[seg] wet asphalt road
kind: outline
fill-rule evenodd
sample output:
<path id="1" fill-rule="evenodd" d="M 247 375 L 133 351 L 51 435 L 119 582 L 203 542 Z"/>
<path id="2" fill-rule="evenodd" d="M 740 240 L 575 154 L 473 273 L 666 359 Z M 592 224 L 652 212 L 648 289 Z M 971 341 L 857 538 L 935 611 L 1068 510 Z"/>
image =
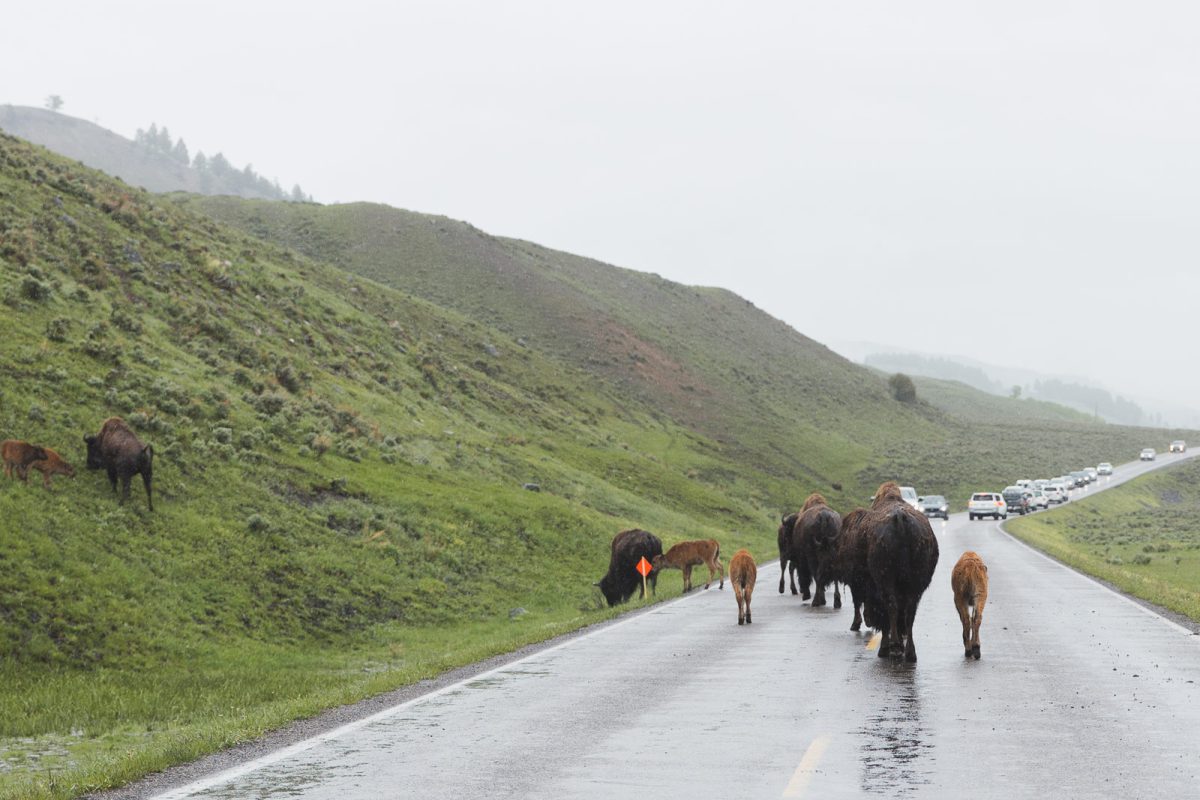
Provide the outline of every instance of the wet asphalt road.
<path id="1" fill-rule="evenodd" d="M 397 798 L 812 797 L 1070 797 L 1200 797 L 1200 636 L 1017 543 L 990 521 L 970 522 L 961 514 L 934 524 L 941 550 L 938 570 L 918 612 L 914 634 L 920 662 L 911 666 L 876 657 L 872 635 L 851 633 L 849 607 L 813 609 L 796 597 L 777 594 L 778 562 L 761 564 L 752 626 L 738 627 L 732 590 L 714 586 L 325 734 L 163 794 L 159 798 Z M 965 660 L 948 577 L 955 560 L 967 548 L 979 552 L 989 566 L 990 594 L 981 631 L 982 661 Z M 1120 467 L 1111 484 L 1179 457 Z"/>

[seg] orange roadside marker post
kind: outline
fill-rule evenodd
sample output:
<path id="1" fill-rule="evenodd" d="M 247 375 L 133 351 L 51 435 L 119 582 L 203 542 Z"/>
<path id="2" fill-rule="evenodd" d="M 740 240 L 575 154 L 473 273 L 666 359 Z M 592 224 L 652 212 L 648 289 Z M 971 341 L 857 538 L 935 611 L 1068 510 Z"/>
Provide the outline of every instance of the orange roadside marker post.
<path id="1" fill-rule="evenodd" d="M 653 568 L 649 561 L 643 556 L 639 561 L 635 568 L 642 575 L 643 587 L 643 592 L 642 596 L 644 601 L 647 592 L 647 587 L 646 582 L 648 574 L 652 571 Z"/>

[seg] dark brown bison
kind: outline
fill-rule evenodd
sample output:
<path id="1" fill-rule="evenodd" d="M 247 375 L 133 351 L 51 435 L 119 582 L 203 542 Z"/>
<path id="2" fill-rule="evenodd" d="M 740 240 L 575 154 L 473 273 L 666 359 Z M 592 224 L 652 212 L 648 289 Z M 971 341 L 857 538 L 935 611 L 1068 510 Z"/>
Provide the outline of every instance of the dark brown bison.
<path id="1" fill-rule="evenodd" d="M 11 479 L 14 475 L 22 481 L 27 481 L 27 472 L 30 464 L 46 458 L 46 452 L 43 447 L 18 440 L 4 440 L 0 445 L 0 457 L 3 461 L 4 474 Z"/>
<path id="2" fill-rule="evenodd" d="M 750 553 L 745 549 L 740 549 L 734 555 L 730 563 L 729 576 L 738 607 L 738 624 L 752 624 L 751 611 L 750 606 L 757 573 L 756 565 Z"/>
<path id="3" fill-rule="evenodd" d="M 777 534 L 777 542 L 779 553 L 781 571 L 778 592 L 784 594 L 785 579 L 790 577 L 790 588 L 793 595 L 798 594 L 796 575 L 799 565 L 791 559 L 792 539 L 795 532 L 795 526 L 799 516 L 798 512 L 783 516 Z"/>
<path id="4" fill-rule="evenodd" d="M 841 608 L 841 597 L 838 582 L 830 577 L 829 565 L 835 550 L 841 527 L 841 516 L 827 505 L 824 497 L 818 493 L 813 493 L 806 499 L 795 526 L 791 541 L 793 559 L 799 562 L 799 577 L 804 597 L 809 597 L 809 580 L 814 584 L 812 607 L 826 606 L 825 589 L 831 581 L 834 585 L 834 608 Z"/>
<path id="5" fill-rule="evenodd" d="M 867 509 L 857 508 L 842 518 L 841 529 L 827 564 L 825 575 L 829 580 L 844 583 L 848 587 L 854 615 L 850 629 L 857 632 L 861 629 L 867 599 L 872 588 L 867 559 L 867 537 L 861 521 L 868 515 Z"/>
<path id="6" fill-rule="evenodd" d="M 29 468 L 42 473 L 44 488 L 51 489 L 51 475 L 61 474 L 70 477 L 75 477 L 75 468 L 67 462 L 53 449 L 47 447 L 43 449 L 47 458 L 30 463 Z"/>
<path id="7" fill-rule="evenodd" d="M 868 624 L 873 624 L 873 616 L 883 625 L 879 653 L 881 657 L 903 654 L 905 661 L 915 662 L 917 658 L 912 632 L 916 612 L 923 593 L 931 581 L 939 556 L 938 542 L 926 517 L 902 500 L 897 485 L 890 482 L 881 486 L 871 509 L 863 522 L 867 535 L 867 562 L 873 588 L 867 602 Z"/>
<path id="8" fill-rule="evenodd" d="M 612 539 L 609 572 L 595 585 L 599 587 L 609 605 L 614 606 L 627 601 L 635 591 L 640 591 L 644 597 L 641 575 L 636 571 L 636 566 L 643 557 L 653 564 L 655 557 L 663 554 L 662 544 L 658 537 L 644 530 L 634 529 L 620 532 Z M 652 570 L 646 578 L 653 593 L 655 589 L 658 570 Z"/>
<path id="9" fill-rule="evenodd" d="M 720 560 L 719 542 L 712 539 L 681 542 L 674 545 L 663 554 L 652 558 L 652 564 L 656 572 L 668 569 L 681 569 L 683 573 L 684 593 L 688 592 L 692 589 L 691 575 L 693 567 L 702 564 L 708 567 L 709 577 L 704 588 L 709 588 L 713 575 L 720 575 L 720 589 L 724 584 L 724 570 Z"/>
<path id="10" fill-rule="evenodd" d="M 988 595 L 988 575 L 987 568 L 980 556 L 972 551 L 965 551 L 953 569 L 951 580 L 955 603 L 963 629 L 963 640 L 965 655 L 978 660 L 981 656 L 979 632 Z"/>
<path id="11" fill-rule="evenodd" d="M 98 434 L 83 436 L 87 449 L 86 468 L 94 470 L 105 469 L 115 494 L 117 490 L 117 479 L 121 479 L 122 487 L 120 502 L 128 500 L 130 492 L 130 483 L 133 475 L 140 474 L 146 491 L 148 507 L 153 511 L 151 486 L 153 451 L 151 446 L 143 444 L 123 420 L 113 416 L 104 422 Z"/>

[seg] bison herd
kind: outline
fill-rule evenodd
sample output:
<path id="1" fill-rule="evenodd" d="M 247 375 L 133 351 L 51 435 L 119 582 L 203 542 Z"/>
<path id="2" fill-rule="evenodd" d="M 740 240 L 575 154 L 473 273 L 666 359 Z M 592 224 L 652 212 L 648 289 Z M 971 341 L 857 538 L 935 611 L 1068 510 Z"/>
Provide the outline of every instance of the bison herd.
<path id="1" fill-rule="evenodd" d="M 918 660 L 912 632 L 918 605 L 933 576 L 939 557 L 938 542 L 926 517 L 903 500 L 898 485 L 890 481 L 880 485 L 869 508 L 859 508 L 841 517 L 818 492 L 809 496 L 799 512 L 783 517 L 777 537 L 781 570 L 779 592 L 783 594 L 786 580 L 790 580 L 791 593 L 811 600 L 814 607 L 827 605 L 826 591 L 832 584 L 834 608 L 841 608 L 840 584 L 846 585 L 854 612 L 851 630 L 859 631 L 863 623 L 881 632 L 878 656 Z M 661 540 L 644 530 L 628 530 L 613 538 L 609 572 L 597 583 L 611 607 L 626 601 L 642 584 L 635 567 L 643 557 L 654 567 L 646 579 L 652 591 L 660 571 L 673 567 L 683 570 L 685 592 L 691 589 L 691 567 L 703 564 L 709 569 L 709 584 L 715 574 L 724 579 L 718 543 L 713 539 L 679 543 L 664 554 Z M 962 624 L 965 656 L 980 659 L 979 628 L 987 595 L 987 568 L 977 553 L 967 551 L 951 573 L 954 599 Z M 738 606 L 738 625 L 751 623 L 750 603 L 756 576 L 756 566 L 749 552 L 740 549 L 730 562 L 729 576 Z"/>
<path id="2" fill-rule="evenodd" d="M 151 446 L 143 443 L 122 419 L 114 417 L 106 420 L 97 434 L 83 436 L 87 448 L 86 465 L 91 470 L 105 470 L 115 494 L 119 479 L 123 488 L 118 498 L 122 502 L 129 498 L 131 477 L 140 474 L 144 485 L 149 509 L 153 510 L 151 486 L 153 451 Z M 5 476 L 27 482 L 29 469 L 42 472 L 44 488 L 50 489 L 52 475 L 59 474 L 74 478 L 75 468 L 50 447 L 17 440 L 5 440 L 0 445 L 0 456 L 3 460 Z"/>

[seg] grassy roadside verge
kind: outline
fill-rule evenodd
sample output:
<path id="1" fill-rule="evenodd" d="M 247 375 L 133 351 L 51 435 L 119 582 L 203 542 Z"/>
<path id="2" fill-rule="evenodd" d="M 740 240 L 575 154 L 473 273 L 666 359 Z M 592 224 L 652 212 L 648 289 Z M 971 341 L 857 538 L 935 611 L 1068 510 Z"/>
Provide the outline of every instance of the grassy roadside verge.
<path id="1" fill-rule="evenodd" d="M 1126 484 L 1070 504 L 1055 511 L 1010 521 L 1005 529 L 1019 539 L 1084 572 L 1104 580 L 1135 596 L 1200 621 L 1200 464 L 1190 461 L 1134 479 Z"/>

